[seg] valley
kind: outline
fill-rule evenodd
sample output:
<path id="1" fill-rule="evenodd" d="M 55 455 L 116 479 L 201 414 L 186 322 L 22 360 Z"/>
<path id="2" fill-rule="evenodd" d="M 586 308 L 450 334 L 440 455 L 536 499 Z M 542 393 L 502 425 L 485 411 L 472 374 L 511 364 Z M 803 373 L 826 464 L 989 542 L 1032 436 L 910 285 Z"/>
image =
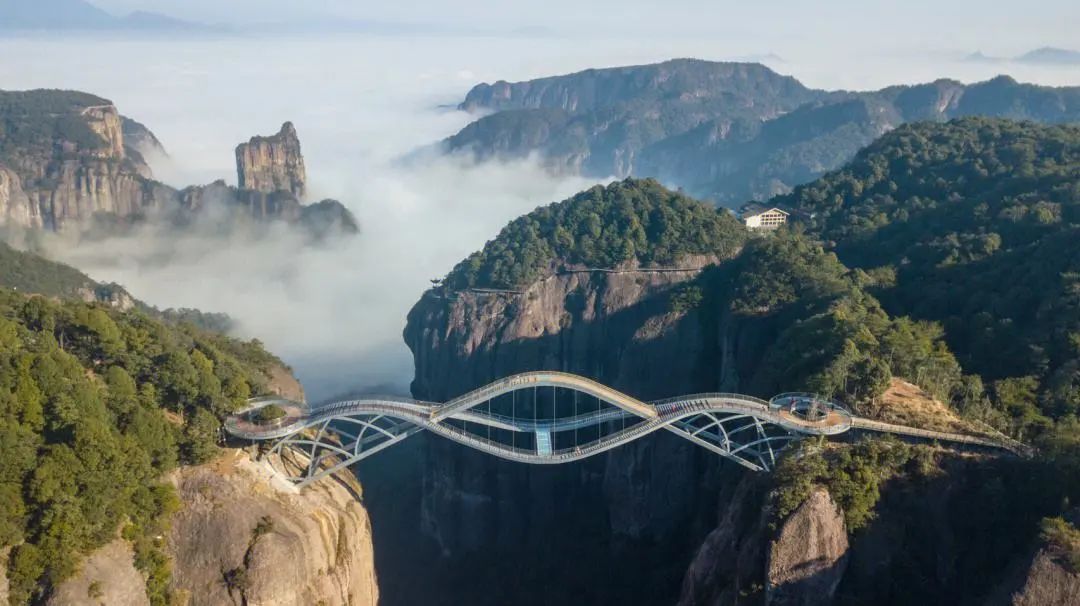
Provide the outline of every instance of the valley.
<path id="1" fill-rule="evenodd" d="M 802 52 L 793 37 L 773 38 L 778 52 L 747 61 L 752 39 L 660 35 L 647 49 L 639 35 L 453 33 L 225 35 L 147 41 L 113 33 L 0 36 L 0 48 L 26 58 L 0 65 L 0 512 L 0 604 L 582 605 L 1071 604 L 1080 592 L 1080 306 L 1078 81 L 1068 62 L 951 60 L 934 55 L 847 56 L 846 46 Z M 751 200 L 789 213 L 777 230 L 750 226 L 732 210 Z M 1022 57 L 1005 45 L 991 55 Z"/>

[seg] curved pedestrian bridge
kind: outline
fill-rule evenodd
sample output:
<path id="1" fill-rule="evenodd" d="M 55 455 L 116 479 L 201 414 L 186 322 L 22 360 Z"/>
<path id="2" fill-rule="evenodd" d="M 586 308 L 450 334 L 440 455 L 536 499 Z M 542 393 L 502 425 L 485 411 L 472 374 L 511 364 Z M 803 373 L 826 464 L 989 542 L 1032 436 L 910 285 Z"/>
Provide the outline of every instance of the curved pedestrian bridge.
<path id="1" fill-rule="evenodd" d="M 657 431 L 668 431 L 750 469 L 768 472 L 775 465 L 779 451 L 793 440 L 808 436 L 834 436 L 856 429 L 1022 452 L 1023 446 L 1007 439 L 926 430 L 861 418 L 823 397 L 804 393 L 781 394 L 768 401 L 741 394 L 708 392 L 646 403 L 588 378 L 560 372 L 530 372 L 505 378 L 441 404 L 404 398 L 380 397 L 344 401 L 312 409 L 303 404 L 278 398 L 257 399 L 225 421 L 226 432 L 239 438 L 271 443 L 271 454 L 302 453 L 305 470 L 289 476 L 302 486 L 372 455 L 424 429 L 495 457 L 531 464 L 557 464 L 580 460 L 612 449 Z M 273 404 L 273 415 L 259 414 Z"/>

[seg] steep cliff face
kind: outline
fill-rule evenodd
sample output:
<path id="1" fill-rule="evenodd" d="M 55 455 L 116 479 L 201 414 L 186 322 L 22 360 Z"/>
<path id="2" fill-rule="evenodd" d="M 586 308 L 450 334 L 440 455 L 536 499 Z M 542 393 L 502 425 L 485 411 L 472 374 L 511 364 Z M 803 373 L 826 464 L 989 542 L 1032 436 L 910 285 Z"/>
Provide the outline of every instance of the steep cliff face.
<path id="1" fill-rule="evenodd" d="M 250 461 L 246 453 L 235 451 L 211 466 L 179 470 L 173 479 L 184 507 L 175 515 L 167 547 L 175 563 L 172 587 L 192 605 L 238 603 L 299 606 L 322 603 L 332 606 L 374 606 L 378 601 L 369 517 L 358 499 L 358 486 L 325 481 L 300 493 L 270 477 L 268 470 Z M 223 572 L 244 570 L 245 587 L 231 590 L 223 581 Z M 273 528 L 260 535 L 254 530 L 265 519 Z"/>
<path id="2" fill-rule="evenodd" d="M 224 227 L 243 221 L 282 221 L 304 227 L 316 240 L 330 236 L 355 234 L 359 229 L 351 213 L 337 201 L 328 200 L 306 207 L 302 202 L 306 187 L 306 175 L 298 137 L 291 123 L 286 123 L 278 134 L 271 137 L 256 137 L 236 148 L 239 189 L 220 182 L 178 190 L 155 180 L 145 158 L 166 156 L 163 146 L 146 126 L 122 116 L 109 101 L 82 93 L 59 91 L 0 92 L 0 225 L 28 230 L 75 231 L 94 228 L 96 218 L 111 229 L 146 220 L 163 219 L 182 226 L 211 211 L 216 225 Z"/>
<path id="3" fill-rule="evenodd" d="M 165 539 L 166 549 L 172 560 L 172 590 L 179 603 L 191 606 L 233 604 L 272 606 L 373 606 L 379 602 L 369 519 L 359 500 L 359 486 L 348 476 L 322 483 L 301 493 L 249 459 L 248 453 L 228 450 L 218 461 L 199 467 L 178 469 L 172 477 L 183 507 L 173 518 L 171 531 Z M 131 546 L 119 539 L 92 553 L 75 576 L 58 586 L 49 600 L 49 605 L 100 604 L 111 606 L 141 606 L 149 604 L 143 577 L 134 566 Z M 230 588 L 225 575 L 241 569 L 244 581 Z M 261 533 L 254 532 L 261 522 L 264 526 Z M 7 587 L 0 577 L 0 592 Z"/>
<path id="4" fill-rule="evenodd" d="M 697 334 L 694 314 L 675 313 L 669 309 L 667 297 L 658 296 L 697 276 L 703 267 L 719 262 L 715 256 L 689 257 L 675 264 L 686 271 L 654 272 L 631 265 L 611 273 L 573 270 L 541 279 L 518 294 L 466 291 L 444 295 L 432 290 L 410 311 L 404 337 L 413 354 L 416 370 L 412 391 L 419 397 L 444 400 L 514 372 L 541 369 L 566 370 L 586 374 L 647 399 L 670 395 L 681 386 L 697 384 L 700 369 L 690 366 L 673 367 L 669 362 L 679 356 L 691 357 L 705 346 L 706 335 Z"/>
<path id="5" fill-rule="evenodd" d="M 2 224 L 7 225 L 13 225 L 30 229 L 40 229 L 44 225 L 39 206 L 32 201 L 22 188 L 21 181 L 18 175 L 0 164 L 0 208 L 4 212 Z"/>
<path id="6" fill-rule="evenodd" d="M 826 489 L 818 489 L 783 523 L 777 536 L 770 546 L 767 564 L 765 606 L 811 606 L 831 604 L 845 569 L 848 553 L 848 536 L 842 513 Z"/>
<path id="7" fill-rule="evenodd" d="M 565 580 L 566 599 L 573 599 L 575 583 L 586 584 L 600 562 L 616 562 L 634 572 L 624 585 L 593 584 L 592 603 L 674 596 L 685 565 L 668 559 L 674 553 L 680 562 L 706 531 L 716 495 L 695 489 L 700 480 L 724 472 L 715 457 L 707 457 L 672 436 L 658 435 L 576 465 L 541 467 L 508 464 L 438 440 L 423 440 L 419 521 L 421 529 L 442 555 L 433 566 L 444 571 L 441 581 L 450 584 L 459 600 L 463 577 L 475 580 L 475 570 L 502 557 L 511 558 L 535 550 L 536 576 L 547 570 Z M 490 294 L 466 291 L 448 295 L 428 294 L 411 310 L 404 336 L 416 360 L 415 397 L 442 400 L 509 374 L 536 369 L 562 370 L 590 376 L 645 399 L 709 389 L 714 383 L 708 370 L 671 361 L 695 358 L 712 345 L 712 336 L 701 332 L 696 310 L 672 311 L 668 294 L 718 258 L 702 256 L 683 259 L 677 265 L 689 271 L 664 273 L 639 270 L 630 265 L 618 273 L 581 271 L 553 275 L 528 286 L 522 294 Z M 571 551 L 588 551 L 593 560 L 569 567 L 554 554 L 558 544 Z M 391 596 L 402 604 L 442 598 L 419 593 Z M 467 595 L 472 604 L 499 603 L 497 594 Z M 592 538 L 584 545 L 575 527 Z M 532 576 L 521 581 L 525 587 L 540 580 Z"/>
<path id="8" fill-rule="evenodd" d="M 88 107 L 81 112 L 91 130 L 99 136 L 105 143 L 105 148 L 96 154 L 104 158 L 122 159 L 126 156 L 121 117 L 115 106 L 110 104 Z"/>
<path id="9" fill-rule="evenodd" d="M 768 479 L 750 475 L 721 488 L 719 524 L 710 532 L 696 552 L 683 580 L 678 606 L 765 605 L 825 605 L 834 603 L 837 588 L 843 575 L 849 551 L 848 538 L 842 512 L 825 489 L 819 488 L 775 529 L 771 527 L 767 502 Z"/>
<path id="10" fill-rule="evenodd" d="M 287 191 L 300 200 L 304 198 L 306 186 L 306 173 L 299 140 L 292 122 L 285 122 L 276 135 L 268 137 L 253 137 L 249 142 L 239 145 L 236 149 L 237 169 L 240 188 L 266 193 Z"/>
<path id="11" fill-rule="evenodd" d="M 766 199 L 839 167 L 884 132 L 906 122 L 929 120 L 938 121 L 967 116 L 993 116 L 1053 123 L 1073 122 L 1080 116 L 1080 87 L 1051 88 L 1021 83 L 1005 76 L 969 85 L 947 79 L 911 86 L 893 86 L 877 91 L 855 92 L 808 89 L 792 78 L 780 75 L 759 64 L 723 63 L 681 59 L 650 65 L 597 69 L 515 83 L 479 84 L 468 93 L 460 109 L 492 111 L 445 141 L 450 151 L 466 151 L 482 158 L 539 156 L 553 171 L 594 176 L 650 176 L 733 208 L 751 198 Z"/>
<path id="12" fill-rule="evenodd" d="M 0 115 L 7 123 L 0 131 L 0 212 L 5 224 L 28 229 L 49 229 L 58 231 L 86 221 L 96 213 L 108 213 L 123 216 L 135 215 L 166 204 L 169 195 L 151 185 L 152 172 L 139 153 L 129 153 L 123 134 L 123 119 L 115 106 L 103 99 L 84 94 L 59 91 L 34 91 L 11 93 L 0 91 Z"/>
<path id="13" fill-rule="evenodd" d="M 1006 582 L 1005 589 L 997 600 L 990 601 L 996 606 L 1070 606 L 1076 604 L 1080 597 L 1080 573 L 1069 569 L 1047 548 L 1039 550 L 1031 560 L 1030 565 L 1025 568 L 1018 578 L 1019 582 L 1012 581 Z"/>

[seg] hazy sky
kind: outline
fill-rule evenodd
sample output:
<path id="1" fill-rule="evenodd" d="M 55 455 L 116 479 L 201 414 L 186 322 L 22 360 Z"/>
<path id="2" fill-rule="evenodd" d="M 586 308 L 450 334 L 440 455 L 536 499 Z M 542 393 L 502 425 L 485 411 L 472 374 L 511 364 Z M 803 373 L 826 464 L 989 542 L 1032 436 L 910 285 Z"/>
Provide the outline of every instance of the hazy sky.
<path id="1" fill-rule="evenodd" d="M 96 5 L 119 14 L 135 10 L 151 10 L 189 19 L 246 24 L 337 16 L 349 19 L 417 23 L 450 27 L 506 29 L 537 27 L 608 37 L 617 35 L 757 37 L 770 47 L 797 47 L 804 44 L 878 46 L 892 50 L 904 49 L 953 51 L 982 49 L 994 53 L 1019 53 L 1043 45 L 1078 46 L 1076 33 L 1080 28 L 1080 2 L 1069 0 L 990 1 L 982 0 L 913 0 L 886 2 L 859 0 L 760 0 L 752 3 L 745 0 L 521 0 L 403 0 L 391 2 L 336 0 L 93 0 Z"/>

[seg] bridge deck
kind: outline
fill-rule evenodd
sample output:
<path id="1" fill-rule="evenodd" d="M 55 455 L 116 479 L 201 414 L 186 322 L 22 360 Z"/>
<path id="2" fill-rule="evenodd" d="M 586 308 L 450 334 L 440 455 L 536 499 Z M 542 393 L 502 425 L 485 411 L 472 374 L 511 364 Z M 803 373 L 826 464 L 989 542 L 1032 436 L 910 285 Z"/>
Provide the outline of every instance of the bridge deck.
<path id="1" fill-rule="evenodd" d="M 357 461 L 422 429 L 504 459 L 535 464 L 553 464 L 583 459 L 619 446 L 663 428 L 754 470 L 769 470 L 775 462 L 777 446 L 802 436 L 833 436 L 855 429 L 1003 449 L 1018 454 L 1027 454 L 1027 447 L 1007 439 L 932 431 L 861 418 L 821 398 L 808 394 L 783 394 L 769 402 L 746 395 L 725 393 L 695 394 L 648 403 L 591 380 L 567 373 L 539 372 L 512 376 L 461 396 L 444 404 L 385 397 L 340 402 L 311 411 L 299 404 L 279 399 L 260 400 L 226 420 L 226 431 L 241 438 L 302 444 L 312 452 L 312 468 L 319 467 L 321 459 L 313 455 L 320 447 L 345 460 L 339 465 Z M 591 396 L 610 407 L 567 417 L 548 419 L 520 419 L 476 409 L 502 395 L 542 387 L 563 388 Z M 564 434 L 597 427 L 595 440 L 558 449 L 555 434 Z M 250 412 L 273 403 L 286 409 L 286 417 L 266 424 L 253 420 Z M 527 448 L 491 438 L 492 430 L 534 436 Z M 341 429 L 340 434 L 350 440 L 345 445 L 328 441 L 336 432 L 331 423 L 353 422 L 361 427 L 356 435 Z M 326 469 L 309 472 L 307 482 L 326 473 Z M 471 424 L 483 429 L 487 436 L 465 430 Z M 318 430 L 314 439 L 302 437 L 307 429 Z M 610 432 L 600 435 L 602 426 Z"/>

